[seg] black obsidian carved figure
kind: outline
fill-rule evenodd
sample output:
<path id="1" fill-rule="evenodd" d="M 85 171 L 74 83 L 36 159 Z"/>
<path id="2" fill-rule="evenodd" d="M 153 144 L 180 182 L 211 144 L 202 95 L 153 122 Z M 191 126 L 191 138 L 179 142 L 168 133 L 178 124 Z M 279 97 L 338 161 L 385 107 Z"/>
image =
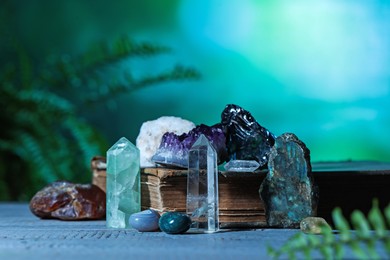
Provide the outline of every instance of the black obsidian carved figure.
<path id="1" fill-rule="evenodd" d="M 221 122 L 226 138 L 226 144 L 230 160 L 234 159 L 239 160 L 256 160 L 262 166 L 266 165 L 268 161 L 268 157 L 271 148 L 274 144 L 275 140 L 275 136 L 265 128 L 258 123 L 249 112 L 239 106 L 233 104 L 229 104 L 224 109 L 221 116 Z"/>

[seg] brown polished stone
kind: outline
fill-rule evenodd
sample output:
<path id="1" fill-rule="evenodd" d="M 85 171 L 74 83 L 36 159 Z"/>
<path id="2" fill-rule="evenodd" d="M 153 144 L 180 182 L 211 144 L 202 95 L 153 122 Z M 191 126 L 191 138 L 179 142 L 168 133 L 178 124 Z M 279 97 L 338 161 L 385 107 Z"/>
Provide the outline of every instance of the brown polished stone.
<path id="1" fill-rule="evenodd" d="M 58 181 L 48 185 L 34 195 L 30 202 L 30 210 L 37 216 L 43 218 L 57 218 L 63 220 L 101 219 L 105 217 L 106 209 L 106 196 L 105 192 L 95 185 L 91 184 L 75 184 L 65 181 Z"/>

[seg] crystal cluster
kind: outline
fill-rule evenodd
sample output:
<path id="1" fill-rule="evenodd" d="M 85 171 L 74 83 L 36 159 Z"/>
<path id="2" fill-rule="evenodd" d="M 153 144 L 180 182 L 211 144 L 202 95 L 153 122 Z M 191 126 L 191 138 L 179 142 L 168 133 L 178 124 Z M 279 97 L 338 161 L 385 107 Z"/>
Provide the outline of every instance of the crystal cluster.
<path id="1" fill-rule="evenodd" d="M 189 132 L 179 135 L 173 132 L 166 132 L 163 136 L 159 147 L 151 159 L 152 163 L 156 163 L 161 165 L 185 168 L 188 167 L 188 151 L 201 134 L 205 135 L 210 141 L 216 150 L 218 157 L 218 165 L 229 160 L 254 160 L 258 162 L 260 167 L 267 165 L 269 151 L 274 142 L 274 135 L 258 123 L 256 121 L 250 113 L 237 105 L 230 104 L 226 106 L 221 115 L 221 122 L 210 127 L 202 124 L 194 128 Z"/>
<path id="2" fill-rule="evenodd" d="M 318 190 L 312 177 L 310 159 L 310 152 L 306 145 L 293 134 L 286 133 L 276 138 L 275 144 L 272 148 L 269 158 L 268 167 L 269 171 L 266 177 L 262 183 L 259 190 L 260 196 L 265 205 L 267 224 L 272 227 L 291 228 L 299 228 L 300 222 L 304 218 L 316 215 L 318 196 Z"/>
<path id="3" fill-rule="evenodd" d="M 258 123 L 249 112 L 238 106 L 233 104 L 229 104 L 224 109 L 221 116 L 222 121 L 221 121 L 226 137 L 227 150 L 231 160 L 255 160 L 262 166 L 266 165 L 268 161 L 268 156 L 271 148 L 274 144 L 275 139 L 274 135 Z"/>
<path id="4" fill-rule="evenodd" d="M 140 132 L 136 140 L 136 145 L 140 152 L 140 167 L 152 167 L 156 165 L 150 160 L 155 153 L 160 145 L 162 137 L 166 132 L 169 132 L 178 135 L 189 132 L 191 130 L 195 127 L 194 123 L 184 119 L 178 117 L 168 116 L 164 116 L 154 120 L 148 121 L 143 123 L 140 129 Z"/>
<path id="5" fill-rule="evenodd" d="M 218 187 L 217 153 L 211 144 L 204 135 L 201 135 L 189 151 L 189 160 L 187 182 L 187 214 L 190 216 L 193 223 L 191 229 L 198 231 L 209 233 L 218 231 L 219 227 L 219 212 Z"/>
<path id="6" fill-rule="evenodd" d="M 185 168 L 188 167 L 188 153 L 190 149 L 201 134 L 205 135 L 209 139 L 211 143 L 217 151 L 218 155 L 218 163 L 224 162 L 227 158 L 227 153 L 225 144 L 226 140 L 220 124 L 216 124 L 211 127 L 203 124 L 201 124 L 193 129 L 189 132 L 181 135 L 177 135 L 173 133 L 165 133 L 162 138 L 161 144 L 155 155 L 152 157 L 152 161 L 159 164 L 168 165 Z"/>
<path id="7" fill-rule="evenodd" d="M 107 227 L 114 228 L 126 228 L 130 227 L 127 220 L 130 216 L 132 214 L 140 211 L 140 157 L 138 148 L 125 138 L 121 137 L 107 152 L 107 182 L 106 186 L 107 198 Z"/>
<path id="8" fill-rule="evenodd" d="M 64 220 L 100 219 L 105 217 L 106 211 L 106 194 L 98 187 L 92 184 L 76 184 L 65 181 L 58 181 L 48 185 L 34 195 L 30 202 L 30 210 L 37 216 L 43 218 L 56 218 Z"/>

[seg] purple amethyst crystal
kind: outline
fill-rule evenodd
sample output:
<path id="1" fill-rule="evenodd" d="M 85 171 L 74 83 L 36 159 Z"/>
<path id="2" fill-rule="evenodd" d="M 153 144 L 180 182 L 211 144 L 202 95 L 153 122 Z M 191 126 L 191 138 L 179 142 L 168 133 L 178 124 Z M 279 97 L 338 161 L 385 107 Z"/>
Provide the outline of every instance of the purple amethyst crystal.
<path id="1" fill-rule="evenodd" d="M 228 153 L 231 160 L 256 160 L 262 166 L 266 165 L 268 161 L 268 157 L 271 148 L 274 144 L 275 140 L 275 136 L 265 128 L 258 123 L 249 112 L 238 106 L 233 104 L 229 104 L 224 109 L 221 116 L 222 121 L 221 121 L 227 142 L 226 144 Z"/>
<path id="2" fill-rule="evenodd" d="M 190 149 L 195 142 L 201 134 L 205 135 L 211 143 L 217 152 L 218 156 L 218 164 L 222 163 L 226 161 L 228 157 L 226 147 L 226 140 L 221 124 L 216 124 L 211 127 L 203 124 L 201 124 L 190 131 L 190 132 L 179 135 L 169 132 L 165 133 L 162 138 L 161 144 L 157 151 L 153 156 L 151 160 L 155 163 L 185 168 L 189 167 L 188 166 L 188 153 Z"/>

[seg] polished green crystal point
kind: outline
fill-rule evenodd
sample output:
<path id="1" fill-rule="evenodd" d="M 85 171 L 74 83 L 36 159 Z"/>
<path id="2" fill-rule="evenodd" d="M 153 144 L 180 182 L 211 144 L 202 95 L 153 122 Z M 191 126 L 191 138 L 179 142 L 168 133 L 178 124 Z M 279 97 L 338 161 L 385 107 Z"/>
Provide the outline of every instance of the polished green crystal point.
<path id="1" fill-rule="evenodd" d="M 107 152 L 107 173 L 106 196 L 107 202 L 106 223 L 108 228 L 131 228 L 126 220 L 132 214 L 140 211 L 140 153 L 137 147 L 132 144 L 129 140 L 122 136 Z"/>

